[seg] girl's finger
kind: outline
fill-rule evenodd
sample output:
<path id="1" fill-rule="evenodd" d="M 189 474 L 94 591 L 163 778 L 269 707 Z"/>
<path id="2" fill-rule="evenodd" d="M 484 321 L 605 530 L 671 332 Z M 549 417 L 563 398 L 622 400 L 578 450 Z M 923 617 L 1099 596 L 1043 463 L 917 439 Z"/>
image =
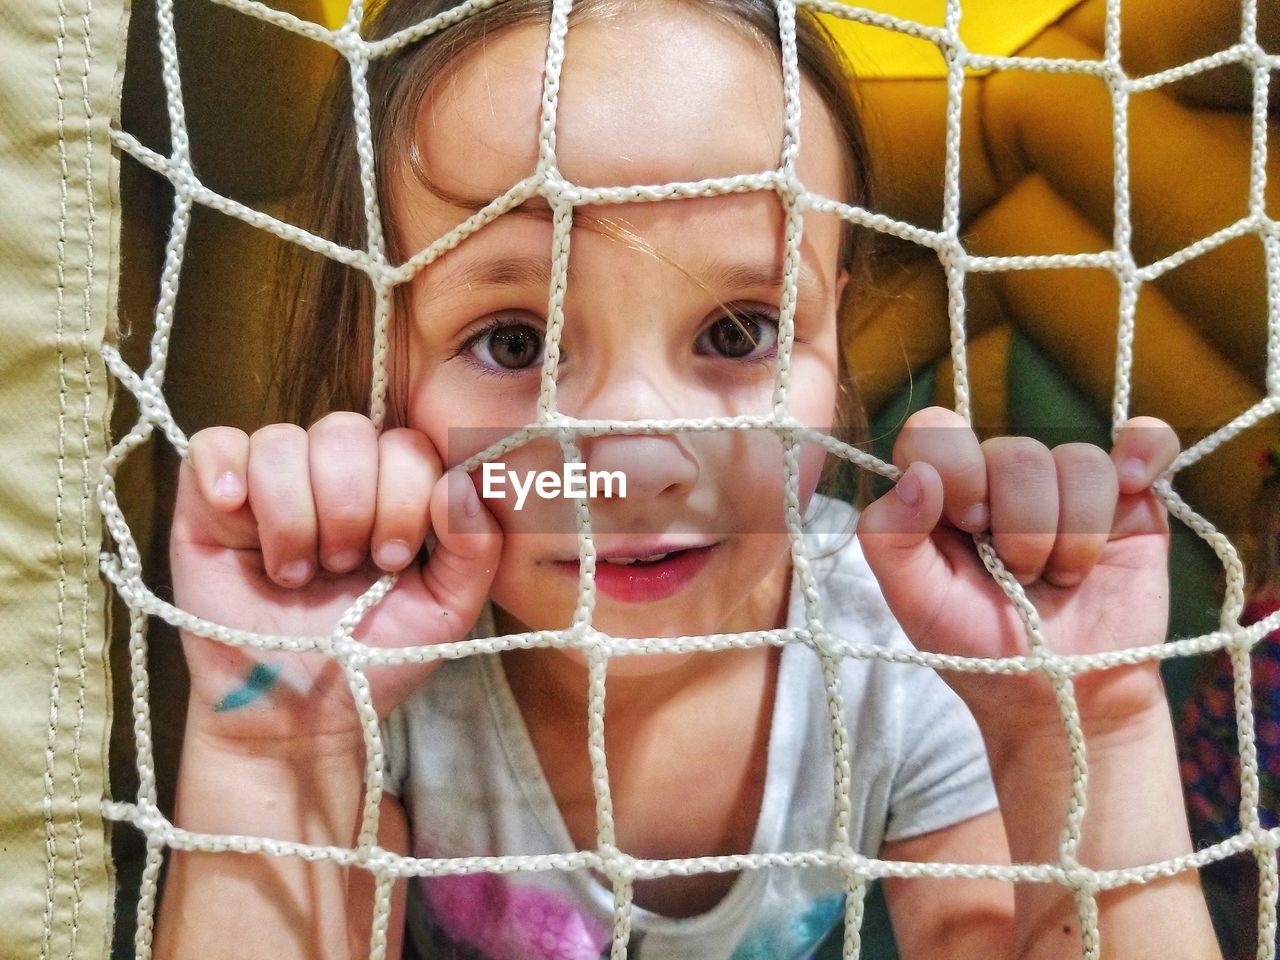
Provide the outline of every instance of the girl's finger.
<path id="1" fill-rule="evenodd" d="M 1168 468 L 1179 452 L 1180 442 L 1176 434 L 1168 424 L 1154 417 L 1134 417 L 1124 424 L 1118 433 L 1111 454 L 1117 472 L 1121 494 L 1133 494 L 1145 490 Z"/>
<path id="2" fill-rule="evenodd" d="M 894 488 L 864 509 L 859 516 L 857 530 L 859 545 L 887 600 L 904 629 L 914 638 L 926 637 L 946 612 L 944 608 L 959 563 L 976 564 L 968 534 L 940 525 L 944 495 L 942 479 L 932 465 L 924 462 L 911 463 Z"/>
<path id="3" fill-rule="evenodd" d="M 247 474 L 249 503 L 257 520 L 264 564 L 267 575 L 280 586 L 297 587 L 310 580 L 316 569 L 316 541 L 317 529 L 308 462 L 308 437 L 306 431 L 294 424 L 280 423 L 260 428 L 250 438 Z"/>
<path id="4" fill-rule="evenodd" d="M 461 471 L 453 470 L 444 474 L 436 484 L 430 500 L 431 523 L 437 542 L 422 570 L 423 584 L 441 609 L 445 640 L 462 640 L 476 619 L 491 586 L 501 552 L 502 536 L 497 522 L 482 503 L 470 477 Z"/>
<path id="5" fill-rule="evenodd" d="M 428 525 L 430 495 L 441 474 L 440 458 L 430 442 L 422 432 L 405 428 L 386 430 L 378 439 L 379 465 L 376 513 L 371 543 L 374 562 L 389 573 L 403 569 L 414 559 L 425 538 Z"/>
<path id="6" fill-rule="evenodd" d="M 1009 570 L 1024 585 L 1037 580 L 1045 568 L 1057 537 L 1059 518 L 1058 476 L 1053 456 L 1041 442 L 1025 437 L 999 437 L 982 443 L 990 489 L 991 527 L 994 547 Z"/>
<path id="7" fill-rule="evenodd" d="M 1093 568 L 1109 539 L 1116 508 L 1118 485 L 1115 467 L 1105 451 L 1091 444 L 1072 443 L 1056 447 L 1052 452 L 1057 474 L 1059 509 L 1057 536 L 1044 571 L 1045 579 L 1058 586 L 1071 587 L 1083 580 Z"/>
<path id="8" fill-rule="evenodd" d="M 232 512 L 244 505 L 247 494 L 246 478 L 249 455 L 249 437 L 244 431 L 230 427 L 221 426 L 200 430 L 189 439 L 188 457 L 198 483 L 198 487 L 205 500 L 215 509 L 222 512 Z"/>
<path id="9" fill-rule="evenodd" d="M 202 548 L 212 547 L 239 550 L 260 550 L 257 525 L 251 510 L 242 503 L 239 509 L 227 510 L 210 502 L 193 465 L 189 459 L 181 464 L 172 525 L 170 530 L 171 548 L 175 551 L 189 547 Z"/>
<path id="10" fill-rule="evenodd" d="M 944 493 L 942 480 L 938 472 L 931 464 L 922 461 L 910 464 L 904 471 L 896 486 L 863 510 L 858 521 L 858 537 L 869 562 L 883 584 L 894 580 L 903 573 L 896 565 L 915 562 L 909 559 L 922 549 L 934 550 L 930 537 L 941 517 Z M 908 578 L 899 582 L 913 582 Z"/>
<path id="11" fill-rule="evenodd" d="M 328 415 L 312 426 L 309 432 L 310 472 L 318 526 L 319 558 L 322 565 L 331 572 L 346 573 L 362 565 L 368 556 L 371 532 L 373 528 L 378 488 L 378 438 L 371 420 L 354 413 L 337 412 Z"/>
<path id="12" fill-rule="evenodd" d="M 977 532 L 987 528 L 990 517 L 988 499 L 988 470 L 981 448 L 975 434 L 958 414 L 944 408 L 932 407 L 917 412 L 909 418 L 900 433 L 894 448 L 893 458 L 895 465 L 904 468 L 910 463 L 925 462 L 933 466 L 941 478 L 944 492 L 944 514 L 951 523 L 969 532 Z"/>

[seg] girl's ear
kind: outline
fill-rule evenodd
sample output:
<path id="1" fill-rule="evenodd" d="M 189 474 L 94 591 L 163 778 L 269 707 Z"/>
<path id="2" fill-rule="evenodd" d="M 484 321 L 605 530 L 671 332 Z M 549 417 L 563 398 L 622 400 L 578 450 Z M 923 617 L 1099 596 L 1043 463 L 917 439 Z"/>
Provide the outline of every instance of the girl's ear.
<path id="1" fill-rule="evenodd" d="M 846 288 L 850 279 L 850 273 L 848 269 L 842 267 L 837 275 L 835 288 L 837 305 L 842 304 Z"/>

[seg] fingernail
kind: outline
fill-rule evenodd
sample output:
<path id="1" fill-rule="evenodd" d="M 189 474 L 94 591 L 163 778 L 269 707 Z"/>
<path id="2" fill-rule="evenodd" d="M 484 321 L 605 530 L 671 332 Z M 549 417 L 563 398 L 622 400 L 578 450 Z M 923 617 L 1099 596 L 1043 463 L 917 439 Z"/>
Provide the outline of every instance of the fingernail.
<path id="1" fill-rule="evenodd" d="M 387 570 L 397 570 L 407 566 L 413 558 L 413 552 L 408 543 L 402 540 L 388 540 L 378 547 L 375 554 L 375 560 L 380 567 Z"/>
<path id="2" fill-rule="evenodd" d="M 974 531 L 985 529 L 989 520 L 989 512 L 985 503 L 978 502 L 968 507 L 962 514 L 960 520 L 962 526 Z"/>
<path id="3" fill-rule="evenodd" d="M 358 550 L 341 551 L 328 557 L 326 565 L 335 572 L 349 572 L 359 566 L 363 560 L 363 555 Z"/>
<path id="4" fill-rule="evenodd" d="M 296 586 L 302 584 L 311 576 L 312 566 L 309 561 L 299 560 L 285 564 L 279 569 L 277 575 L 277 580 L 285 585 Z"/>
<path id="5" fill-rule="evenodd" d="M 1119 482 L 1130 484 L 1141 484 L 1146 478 L 1146 464 L 1139 458 L 1130 458 L 1123 461 L 1118 471 Z"/>
<path id="6" fill-rule="evenodd" d="M 455 472 L 451 478 L 448 492 L 451 506 L 449 511 L 451 516 L 457 516 L 462 526 L 469 532 L 474 531 L 478 525 L 474 522 L 481 512 L 481 505 L 472 480 L 466 473 Z"/>
<path id="7" fill-rule="evenodd" d="M 904 505 L 910 508 L 918 507 L 922 499 L 923 492 L 920 480 L 909 466 L 898 482 L 895 488 L 897 495 Z"/>
<path id="8" fill-rule="evenodd" d="M 243 495 L 243 489 L 240 479 L 234 472 L 229 471 L 220 475 L 215 482 L 214 491 L 219 497 L 230 499 L 237 499 Z"/>

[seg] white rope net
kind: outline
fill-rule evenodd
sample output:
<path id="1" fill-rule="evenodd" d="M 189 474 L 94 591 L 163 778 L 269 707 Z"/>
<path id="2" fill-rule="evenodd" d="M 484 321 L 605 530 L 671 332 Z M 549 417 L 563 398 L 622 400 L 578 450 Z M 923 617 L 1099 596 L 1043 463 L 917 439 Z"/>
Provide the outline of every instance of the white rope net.
<path id="1" fill-rule="evenodd" d="M 333 31 L 251 0 L 212 1 L 335 49 L 349 63 L 367 227 L 364 249 L 345 248 L 205 187 L 192 168 L 180 80 L 172 0 L 157 0 L 157 22 L 173 151 L 161 156 L 127 133 L 113 132 L 115 145 L 169 180 L 176 194 L 147 368 L 137 373 L 108 345 L 106 363 L 140 405 L 139 420 L 105 458 L 98 499 L 115 547 L 101 567 L 130 609 L 130 670 L 139 790 L 135 801 L 105 803 L 106 817 L 135 825 L 147 838 L 134 944 L 138 958 L 150 957 L 159 874 L 165 849 L 250 852 L 330 861 L 368 871 L 377 879 L 370 956 L 386 956 L 391 889 L 397 878 L 483 872 L 594 870 L 609 878 L 615 896 L 612 960 L 625 959 L 631 927 L 634 880 L 702 872 L 819 867 L 838 869 L 846 886 L 844 956 L 860 956 L 864 898 L 869 882 L 879 878 L 931 876 L 1058 884 L 1073 892 L 1082 931 L 1082 955 L 1090 960 L 1100 955 L 1096 899 L 1101 891 L 1152 881 L 1250 851 L 1260 867 L 1257 957 L 1272 957 L 1276 934 L 1279 830 L 1266 830 L 1259 820 L 1259 775 L 1251 697 L 1250 649 L 1280 624 L 1280 612 L 1243 628 L 1244 573 L 1233 543 L 1173 490 L 1173 476 L 1280 409 L 1280 225 L 1265 210 L 1269 77 L 1280 64 L 1257 40 L 1257 0 L 1242 0 L 1240 40 L 1225 50 L 1153 75 L 1126 77 L 1120 59 L 1120 0 L 1107 0 L 1104 56 L 1096 60 L 985 56 L 969 52 L 960 38 L 962 0 L 946 0 L 944 24 L 935 27 L 828 0 L 775 0 L 781 40 L 785 135 L 775 169 L 694 182 L 586 188 L 564 180 L 558 169 L 555 138 L 559 88 L 572 0 L 553 0 L 548 37 L 537 165 L 528 177 L 401 265 L 388 260 L 378 202 L 366 76 L 370 63 L 502 1 L 474 0 L 379 41 L 361 38 L 362 0 L 352 0 L 345 22 Z M 393 577 L 379 579 L 324 636 L 264 636 L 203 621 L 159 598 L 143 580 L 142 556 L 117 500 L 115 477 L 122 462 L 158 431 L 183 455 L 187 438 L 170 413 L 163 388 L 176 297 L 194 204 L 201 204 L 363 272 L 376 292 L 371 417 L 384 418 L 391 291 L 494 219 L 535 196 L 545 199 L 553 213 L 552 277 L 537 420 L 472 458 L 471 468 L 552 431 L 568 462 L 582 462 L 577 439 L 608 433 L 662 433 L 753 429 L 772 431 L 782 443 L 786 485 L 785 512 L 795 573 L 804 595 L 804 626 L 755 633 L 654 639 L 613 638 L 592 626 L 595 551 L 587 501 L 577 502 L 581 578 L 579 600 L 569 629 L 393 649 L 374 649 L 352 638 L 358 622 L 391 588 Z M 827 634 L 801 528 L 798 453 L 805 442 L 892 480 L 895 467 L 793 419 L 788 406 L 799 245 L 806 212 L 820 211 L 933 250 L 945 271 L 957 411 L 968 418 L 970 401 L 965 342 L 966 276 L 974 272 L 1100 268 L 1115 275 L 1120 288 L 1112 430 L 1128 419 L 1136 306 L 1142 285 L 1240 236 L 1257 235 L 1265 250 L 1269 328 L 1265 398 L 1182 453 L 1156 488 L 1169 509 L 1214 550 L 1226 574 L 1226 592 L 1216 633 L 1102 655 L 1057 655 L 1045 645 L 1036 609 L 983 536 L 976 539 L 982 560 L 1019 611 L 1032 650 L 1029 656 L 983 660 L 850 644 Z M 557 411 L 556 386 L 574 208 L 582 205 L 654 202 L 750 191 L 773 192 L 785 208 L 784 286 L 772 411 L 765 416 L 639 421 L 578 420 Z M 604 703 L 609 660 L 623 654 L 698 651 L 793 643 L 808 645 L 820 658 L 827 691 L 836 796 L 833 840 L 827 848 L 674 860 L 639 859 L 617 846 L 604 743 Z M 585 650 L 589 664 L 589 749 L 597 812 L 596 848 L 567 854 L 422 859 L 395 855 L 376 844 L 385 752 L 365 670 L 379 664 L 433 661 L 549 644 Z M 1075 779 L 1055 861 L 1011 866 L 898 862 L 863 856 L 850 843 L 850 754 L 838 666 L 842 658 L 877 658 L 954 671 L 1042 675 L 1054 688 Z M 351 849 L 195 832 L 177 828 L 159 809 L 149 699 L 147 622 L 151 617 L 230 646 L 324 654 L 341 664 L 362 722 L 366 752 L 364 803 L 357 841 Z M 1078 862 L 1088 766 L 1072 679 L 1087 671 L 1221 650 L 1232 658 L 1241 774 L 1240 832 L 1229 839 L 1179 858 L 1114 870 L 1093 870 Z M 1090 254 L 994 257 L 970 256 L 960 236 L 961 104 L 967 71 L 1011 70 L 1094 75 L 1106 83 L 1113 109 L 1114 231 L 1110 250 Z M 800 140 L 800 84 L 795 27 L 796 5 L 933 42 L 946 62 L 947 111 L 944 204 L 941 229 L 927 229 L 809 192 L 796 174 Z M 1156 262 L 1138 265 L 1132 252 L 1127 123 L 1130 98 L 1229 63 L 1251 71 L 1253 80 L 1251 176 L 1246 216 Z"/>

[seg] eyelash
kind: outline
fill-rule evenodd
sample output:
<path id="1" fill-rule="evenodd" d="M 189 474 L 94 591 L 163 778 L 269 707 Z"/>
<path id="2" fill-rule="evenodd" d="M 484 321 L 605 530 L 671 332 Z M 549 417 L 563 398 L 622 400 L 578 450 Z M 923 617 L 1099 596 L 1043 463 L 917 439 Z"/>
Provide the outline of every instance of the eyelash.
<path id="1" fill-rule="evenodd" d="M 530 368 L 520 369 L 495 369 L 480 362 L 470 353 L 473 347 L 494 331 L 509 326 L 514 326 L 523 324 L 538 330 L 540 326 L 528 317 L 517 315 L 498 315 L 490 318 L 471 333 L 467 335 L 452 354 L 450 359 L 460 359 L 472 366 L 479 374 L 497 379 L 504 379 L 528 373 L 532 369 L 541 369 L 541 362 Z"/>
<path id="2" fill-rule="evenodd" d="M 771 348 L 759 356 L 742 359 L 719 356 L 720 359 L 729 360 L 741 366 L 753 366 L 763 364 L 772 364 L 776 358 L 776 342 L 781 333 L 779 317 L 776 310 L 756 305 L 740 307 L 731 304 L 724 307 L 724 312 L 717 315 L 701 328 L 695 338 L 695 343 L 712 330 L 717 323 L 734 316 L 740 320 L 753 322 L 762 327 L 773 326 L 775 342 Z M 804 342 L 797 337 L 795 342 Z M 717 356 L 712 353 L 703 355 Z"/>
<path id="3" fill-rule="evenodd" d="M 504 379 L 525 374 L 536 368 L 540 370 L 541 364 L 521 369 L 495 369 L 476 360 L 470 351 L 494 330 L 523 324 L 539 330 L 539 325 L 528 317 L 517 315 L 498 315 L 490 318 L 466 336 L 450 356 L 450 359 L 461 359 L 469 364 L 480 374 L 498 379 Z M 775 310 L 754 306 L 743 310 L 728 304 L 723 313 L 717 315 L 699 330 L 694 339 L 698 341 L 726 317 L 733 316 L 765 326 L 779 327 L 779 319 Z M 776 345 L 760 356 L 743 359 L 720 357 L 743 366 L 751 366 L 773 362 L 776 357 Z M 795 337 L 796 342 L 803 342 L 801 338 Z M 709 357 L 714 354 L 701 354 Z"/>

